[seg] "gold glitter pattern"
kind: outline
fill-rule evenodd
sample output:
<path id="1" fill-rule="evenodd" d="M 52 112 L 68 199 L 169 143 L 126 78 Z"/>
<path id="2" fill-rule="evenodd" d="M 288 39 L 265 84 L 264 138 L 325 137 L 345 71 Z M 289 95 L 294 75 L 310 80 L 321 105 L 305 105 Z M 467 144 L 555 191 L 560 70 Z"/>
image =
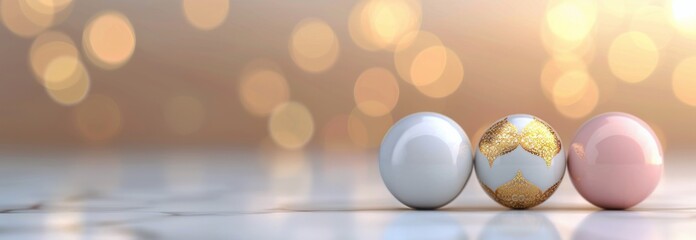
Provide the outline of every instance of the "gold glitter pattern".
<path id="1" fill-rule="evenodd" d="M 482 154 L 487 157 L 490 168 L 498 157 L 513 151 L 519 145 L 528 152 L 544 159 L 547 167 L 551 166 L 553 157 L 561 151 L 561 144 L 560 140 L 553 129 L 548 125 L 542 121 L 536 118 L 525 126 L 520 134 L 517 132 L 517 128 L 505 118 L 492 125 L 483 135 L 479 145 L 479 149 Z"/>
<path id="2" fill-rule="evenodd" d="M 560 180 L 543 192 L 537 186 L 530 182 L 522 175 L 521 171 L 518 170 L 516 176 L 511 180 L 497 188 L 494 192 L 482 182 L 481 185 L 486 193 L 498 203 L 509 208 L 520 209 L 530 208 L 540 204 L 549 198 L 556 190 L 562 180 Z"/>
<path id="3" fill-rule="evenodd" d="M 487 157 L 489 164 L 491 167 L 497 157 L 508 153 L 514 150 L 518 145 L 517 128 L 505 119 L 497 122 L 490 127 L 483 135 L 480 141 L 479 148 L 480 152 Z"/>
<path id="4" fill-rule="evenodd" d="M 526 125 L 522 131 L 519 142 L 522 147 L 527 151 L 544 159 L 548 168 L 551 166 L 551 162 L 554 156 L 560 152 L 561 148 L 561 143 L 553 129 L 545 123 L 535 118 L 534 120 Z"/>

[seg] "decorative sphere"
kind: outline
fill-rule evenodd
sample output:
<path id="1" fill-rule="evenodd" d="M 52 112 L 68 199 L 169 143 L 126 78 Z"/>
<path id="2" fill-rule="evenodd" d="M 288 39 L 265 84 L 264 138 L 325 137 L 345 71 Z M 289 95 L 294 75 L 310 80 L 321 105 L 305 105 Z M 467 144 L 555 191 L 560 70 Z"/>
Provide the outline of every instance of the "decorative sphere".
<path id="1" fill-rule="evenodd" d="M 607 209 L 626 209 L 638 204 L 650 195 L 657 185 L 662 175 L 663 169 L 663 154 L 661 146 L 653 131 L 645 122 L 634 116 L 624 113 L 613 112 L 600 115 L 589 120 L 579 129 L 570 146 L 568 160 L 569 175 L 577 191 L 589 202 L 599 207 Z"/>
<path id="2" fill-rule="evenodd" d="M 388 190 L 403 204 L 414 209 L 437 209 L 447 204 L 457 197 L 467 182 L 472 170 L 472 154 L 470 142 L 466 134 L 458 124 L 446 116 L 436 113 L 424 112 L 410 115 L 400 120 L 392 126 L 382 141 L 379 154 L 379 165 L 381 176 Z"/>
<path id="3" fill-rule="evenodd" d="M 510 208 L 521 209 L 533 207 L 543 202 L 553 194 L 561 182 L 566 166 L 566 156 L 560 138 L 553 128 L 539 118 L 525 114 L 508 115 L 488 128 L 481 138 L 475 156 L 475 170 L 480 183 L 485 192 L 493 199 L 500 204 Z"/>

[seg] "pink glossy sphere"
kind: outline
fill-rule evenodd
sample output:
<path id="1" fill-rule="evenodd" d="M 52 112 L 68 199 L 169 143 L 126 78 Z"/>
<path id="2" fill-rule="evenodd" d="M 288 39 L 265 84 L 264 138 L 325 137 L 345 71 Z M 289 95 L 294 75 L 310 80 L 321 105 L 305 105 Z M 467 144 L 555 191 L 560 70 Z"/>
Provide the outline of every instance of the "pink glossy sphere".
<path id="1" fill-rule="evenodd" d="M 613 112 L 603 114 L 595 117 L 586 122 L 578 131 L 569 148 L 568 161 L 568 172 L 577 191 L 589 202 L 599 207 L 607 209 L 626 209 L 638 204 L 650 195 L 658 184 L 663 172 L 663 155 L 662 148 L 652 129 L 642 120 L 630 114 Z"/>

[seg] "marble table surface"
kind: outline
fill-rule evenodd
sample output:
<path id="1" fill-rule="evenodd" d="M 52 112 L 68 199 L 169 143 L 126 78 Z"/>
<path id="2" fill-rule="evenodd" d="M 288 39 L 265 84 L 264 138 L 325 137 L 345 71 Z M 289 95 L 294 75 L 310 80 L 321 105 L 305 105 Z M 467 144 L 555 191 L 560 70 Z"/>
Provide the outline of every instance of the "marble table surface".
<path id="1" fill-rule="evenodd" d="M 5 149 L 0 156 L 0 239 L 696 239 L 696 152 L 682 151 L 668 151 L 665 157 L 665 174 L 658 188 L 646 201 L 627 211 L 602 211 L 583 200 L 566 176 L 556 193 L 545 203 L 530 210 L 508 210 L 498 205 L 487 197 L 473 175 L 460 197 L 444 208 L 436 211 L 416 211 L 405 208 L 391 196 L 381 181 L 374 152 L 304 150 L 300 151 L 282 151 L 263 149 L 120 149 L 85 150 Z"/>

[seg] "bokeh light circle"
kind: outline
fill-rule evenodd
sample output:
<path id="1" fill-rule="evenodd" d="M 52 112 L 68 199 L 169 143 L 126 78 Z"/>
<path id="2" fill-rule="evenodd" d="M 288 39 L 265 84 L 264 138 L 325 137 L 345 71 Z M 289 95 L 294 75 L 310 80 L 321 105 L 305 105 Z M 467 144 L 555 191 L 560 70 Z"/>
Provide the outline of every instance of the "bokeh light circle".
<path id="1" fill-rule="evenodd" d="M 672 22 L 675 28 L 684 36 L 692 39 L 696 39 L 696 1 L 690 0 L 671 0 L 671 10 Z"/>
<path id="2" fill-rule="evenodd" d="M 564 106 L 573 104 L 579 101 L 586 93 L 588 91 L 591 79 L 587 73 L 583 71 L 569 71 L 558 78 L 553 87 L 553 101 L 558 105 Z"/>
<path id="3" fill-rule="evenodd" d="M 545 20 L 551 32 L 558 37 L 568 41 L 579 42 L 586 38 L 594 26 L 597 16 L 597 7 L 595 1 L 567 0 L 563 0 L 551 5 L 548 11 L 547 11 Z"/>
<path id="4" fill-rule="evenodd" d="M 688 105 L 696 107 L 696 57 L 691 57 L 681 61 L 674 70 L 672 77 L 672 89 L 675 95 L 679 100 Z"/>
<path id="5" fill-rule="evenodd" d="M 631 32 L 624 33 L 615 38 L 610 46 L 608 53 L 608 63 L 611 71 L 616 77 L 626 82 L 633 83 L 641 82 L 651 75 L 656 68 L 659 60 L 659 53 L 657 47 L 649 36 L 640 32 L 631 31 Z"/>
<path id="6" fill-rule="evenodd" d="M 593 60 L 595 52 L 595 39 L 594 35 L 596 22 L 598 17 L 598 7 L 596 3 L 592 1 L 570 0 L 554 0 L 549 2 L 543 23 L 540 30 L 540 37 L 545 48 L 552 58 L 560 60 L 573 60 L 577 57 L 581 57 L 588 64 Z"/>
<path id="7" fill-rule="evenodd" d="M 53 59 L 47 65 L 42 78 L 44 81 L 44 87 L 52 89 L 63 89 L 71 86 L 77 82 L 80 71 L 86 71 L 78 68 L 84 68 L 80 60 L 75 57 L 69 56 L 60 56 Z"/>
<path id="8" fill-rule="evenodd" d="M 302 104 L 297 102 L 289 102 L 276 107 L 271 114 L 268 127 L 271 136 L 275 143 L 286 149 L 299 149 L 306 145 L 311 139 L 314 133 L 314 121 L 309 109 Z"/>
<path id="9" fill-rule="evenodd" d="M 357 45 L 362 48 L 371 51 L 379 50 L 383 49 L 388 50 L 393 50 L 396 44 L 408 33 L 419 29 L 421 24 L 421 6 L 419 2 L 415 0 L 364 0 L 357 3 L 351 12 L 348 23 L 350 36 Z"/>
<path id="10" fill-rule="evenodd" d="M 411 83 L 416 86 L 424 86 L 433 83 L 439 79 L 443 74 L 447 65 L 447 49 L 442 46 L 432 46 L 421 51 L 413 60 L 411 68 Z"/>
<path id="11" fill-rule="evenodd" d="M 64 10 L 72 4 L 73 0 L 29 0 L 25 2 L 27 3 L 27 5 L 37 11 L 45 13 L 53 13 Z"/>
<path id="12" fill-rule="evenodd" d="M 652 39 L 657 48 L 665 48 L 674 36 L 674 30 L 669 21 L 669 13 L 665 8 L 649 5 L 638 9 L 635 12 L 629 27 L 631 31 L 644 33 Z M 641 41 L 640 36 L 636 41 Z"/>
<path id="13" fill-rule="evenodd" d="M 126 63 L 131 57 L 135 49 L 136 41 L 135 33 L 131 24 L 126 16 L 118 12 L 106 12 L 98 15 L 88 23 L 83 33 L 83 47 L 86 54 L 92 63 L 104 69 L 116 69 Z"/>
<path id="14" fill-rule="evenodd" d="M 72 0 L 58 0 L 54 1 L 46 0 L 0 0 L 0 17 L 4 25 L 13 33 L 22 37 L 31 37 L 40 33 L 63 20 L 70 11 L 66 10 L 71 6 Z"/>
<path id="15" fill-rule="evenodd" d="M 594 80 L 587 72 L 579 70 L 572 71 L 569 71 L 559 77 L 559 79 L 555 82 L 552 93 L 554 106 L 563 115 L 569 118 L 575 119 L 587 116 L 589 114 L 596 108 L 599 100 L 599 90 Z"/>
<path id="16" fill-rule="evenodd" d="M 29 55 L 29 63 L 32 71 L 38 81 L 47 88 L 52 89 L 63 89 L 75 84 L 82 69 L 77 69 L 83 67 L 80 59 L 78 51 L 70 37 L 62 33 L 50 31 L 41 34 L 35 39 L 30 48 Z"/>
<path id="17" fill-rule="evenodd" d="M 578 57 L 570 57 L 562 59 L 557 59 L 553 58 L 547 61 L 542 70 L 540 77 L 540 81 L 542 89 L 544 94 L 549 100 L 553 100 L 553 89 L 555 84 L 562 75 L 570 71 L 583 71 L 587 69 L 586 65 L 583 60 Z"/>
<path id="18" fill-rule="evenodd" d="M 574 60 L 578 57 L 586 63 L 591 63 L 594 59 L 596 52 L 596 46 L 595 37 L 591 35 L 588 36 L 583 39 L 576 41 L 571 41 L 555 36 L 548 28 L 545 24 L 541 29 L 540 37 L 545 50 L 550 54 L 552 58 L 564 61 L 569 60 Z"/>
<path id="19" fill-rule="evenodd" d="M 413 78 L 420 76 L 413 74 L 420 71 L 428 71 L 440 68 L 431 66 L 431 64 L 437 65 L 443 63 L 445 63 L 442 73 L 437 79 L 426 85 L 416 85 L 416 88 L 423 94 L 432 98 L 443 98 L 448 96 L 455 92 L 458 89 L 462 82 L 464 77 L 464 70 L 461 61 L 456 53 L 450 49 L 442 46 L 434 46 L 424 50 L 414 58 L 411 68 L 411 78 L 413 82 L 427 82 L 430 80 L 417 80 Z M 429 51 L 436 52 L 443 51 L 446 53 L 443 60 L 437 58 L 442 56 L 439 54 L 421 54 Z M 423 76 L 427 76 L 425 73 Z"/>
<path id="20" fill-rule="evenodd" d="M 315 73 L 325 71 L 334 65 L 338 57 L 340 50 L 339 42 L 332 28 L 325 22 L 319 19 L 309 18 L 302 21 L 296 25 L 292 33 L 289 45 L 290 54 L 294 62 L 302 69 L 306 71 Z"/>
<path id="21" fill-rule="evenodd" d="M 229 10 L 229 0 L 182 0 L 182 8 L 187 21 L 193 26 L 201 30 L 211 30 L 216 28 L 222 24 L 228 16 Z"/>
<path id="22" fill-rule="evenodd" d="M 45 88 L 50 97 L 56 102 L 62 105 L 69 106 L 74 105 L 82 101 L 87 95 L 90 89 L 90 77 L 83 64 L 79 64 L 73 76 L 72 77 L 76 78 L 75 82 L 68 87 L 60 89 Z"/>
<path id="23" fill-rule="evenodd" d="M 246 110 L 256 116 L 267 116 L 272 112 L 275 107 L 288 101 L 290 97 L 290 93 L 287 81 L 280 73 L 270 68 L 255 68 L 250 70 L 242 76 L 239 87 L 239 94 L 242 103 Z"/>
<path id="24" fill-rule="evenodd" d="M 398 101 L 400 92 L 398 83 L 395 77 L 389 70 L 382 68 L 370 68 L 361 73 L 355 83 L 354 90 L 354 99 L 357 107 L 364 113 L 370 116 L 381 116 L 390 113 L 396 105 Z"/>
<path id="25" fill-rule="evenodd" d="M 408 33 L 404 36 L 404 40 L 400 41 L 396 46 L 394 53 L 394 64 L 398 74 L 406 83 L 414 84 L 411 78 L 414 59 L 426 49 L 436 46 L 442 46 L 442 42 L 439 37 L 429 32 L 423 31 L 416 31 Z M 438 72 L 438 76 L 442 76 L 442 72 Z M 423 56 L 421 58 L 425 59 L 429 56 Z M 426 85 L 425 83 L 420 85 Z"/>

